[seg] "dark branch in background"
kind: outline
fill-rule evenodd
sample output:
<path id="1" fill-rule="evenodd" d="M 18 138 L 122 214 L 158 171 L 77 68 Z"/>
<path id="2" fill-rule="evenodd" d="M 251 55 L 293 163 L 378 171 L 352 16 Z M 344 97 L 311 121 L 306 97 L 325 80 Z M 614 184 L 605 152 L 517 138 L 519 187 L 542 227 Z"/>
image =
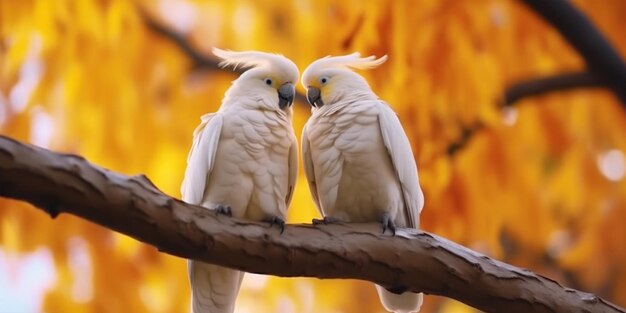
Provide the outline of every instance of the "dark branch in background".
<path id="1" fill-rule="evenodd" d="M 415 230 L 399 229 L 396 236 L 383 235 L 379 224 L 355 224 L 315 226 L 309 225 L 288 225 L 282 235 L 275 229 L 263 224 L 219 216 L 204 208 L 187 204 L 163 194 L 143 175 L 129 177 L 97 167 L 79 156 L 55 153 L 42 148 L 23 144 L 0 135 L 0 196 L 23 200 L 35 205 L 54 217 L 61 213 L 70 213 L 154 246 L 161 251 L 174 255 L 250 272 L 288 277 L 305 277 L 359 279 L 398 289 L 450 297 L 487 312 L 626 312 L 620 308 L 594 295 L 564 287 L 555 281 L 529 271 L 493 259 L 435 235 Z"/>
<path id="2" fill-rule="evenodd" d="M 507 88 L 501 103 L 499 105 L 504 108 L 514 106 L 521 100 L 527 97 L 536 96 L 555 91 L 561 91 L 579 88 L 608 87 L 606 83 L 600 76 L 592 72 L 585 71 L 583 72 L 577 72 L 565 73 L 524 81 L 514 84 Z M 484 124 L 479 121 L 471 125 L 462 128 L 460 138 L 448 145 L 446 152 L 448 156 L 453 156 L 464 148 L 475 134 L 486 127 Z"/>
<path id="3" fill-rule="evenodd" d="M 143 9 L 139 9 L 142 17 L 149 29 L 173 42 L 183 53 L 193 61 L 195 67 L 205 68 L 212 70 L 223 70 L 218 66 L 219 60 L 206 56 L 191 46 L 191 44 L 180 34 L 152 18 L 149 13 L 145 12 Z M 240 68 L 234 71 L 238 73 L 243 72 Z"/>
<path id="4" fill-rule="evenodd" d="M 584 71 L 586 72 L 580 72 L 564 73 L 546 77 L 534 79 L 517 83 L 508 87 L 505 93 L 502 106 L 513 106 L 520 100 L 526 97 L 535 96 L 554 91 L 562 91 L 576 88 L 607 87 L 607 82 L 594 72 Z"/>
<path id="5" fill-rule="evenodd" d="M 149 29 L 173 42 L 180 50 L 192 60 L 195 67 L 213 70 L 219 70 L 233 72 L 232 69 L 225 69 L 218 66 L 219 61 L 200 52 L 190 44 L 190 42 L 182 35 L 152 18 L 149 13 L 142 9 L 138 9 Z M 301 93 L 297 92 L 295 97 L 295 101 L 308 106 L 307 98 Z M 240 74 L 246 70 L 244 69 L 237 68 L 234 72 L 239 74 Z"/>
<path id="6" fill-rule="evenodd" d="M 514 84 L 507 89 L 500 105 L 505 106 L 511 106 L 521 99 L 530 96 L 540 95 L 549 92 L 585 87 L 609 87 L 620 101 L 621 106 L 626 110 L 626 64 L 619 54 L 597 29 L 589 19 L 569 1 L 563 0 L 520 0 L 554 27 L 576 50 L 584 59 L 588 68 L 586 72 L 560 74 L 550 77 L 535 79 Z M 476 132 L 476 127 L 463 130 L 464 134 L 469 131 L 470 136 L 464 135 L 458 141 L 450 144 L 447 151 L 450 156 L 461 150 Z"/>
<path id="7" fill-rule="evenodd" d="M 446 152 L 450 157 L 454 156 L 458 152 L 462 150 L 469 142 L 472 137 L 480 130 L 486 126 L 481 122 L 477 122 L 471 126 L 463 127 L 461 130 L 461 134 L 459 139 L 448 145 Z"/>
<path id="8" fill-rule="evenodd" d="M 605 81 L 626 108 L 626 64 L 622 59 L 618 53 L 613 47 L 596 28 L 593 24 L 581 11 L 576 8 L 572 2 L 565 0 L 521 0 L 560 32 L 560 33 L 581 55 L 586 61 L 589 71 L 595 73 Z"/>

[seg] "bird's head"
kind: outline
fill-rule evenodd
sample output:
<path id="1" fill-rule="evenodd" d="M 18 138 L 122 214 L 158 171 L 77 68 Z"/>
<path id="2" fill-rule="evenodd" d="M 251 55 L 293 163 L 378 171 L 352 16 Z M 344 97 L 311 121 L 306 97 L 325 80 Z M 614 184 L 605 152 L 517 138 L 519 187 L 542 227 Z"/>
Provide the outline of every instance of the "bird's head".
<path id="1" fill-rule="evenodd" d="M 373 95 L 369 86 L 363 77 L 351 70 L 354 69 L 368 69 L 377 67 L 387 60 L 386 54 L 378 59 L 374 56 L 361 58 L 359 53 L 356 52 L 348 55 L 338 56 L 328 56 L 317 60 L 310 64 L 304 72 L 302 78 L 302 84 L 307 90 L 307 98 L 309 103 L 315 108 L 319 108 L 325 105 L 331 105 L 348 97 L 362 94 Z"/>
<path id="2" fill-rule="evenodd" d="M 281 55 L 256 51 L 230 51 L 214 48 L 212 53 L 221 59 L 219 65 L 223 67 L 232 66 L 235 71 L 237 67 L 251 68 L 240 75 L 227 92 L 227 97 L 247 97 L 254 100 L 267 107 L 264 109 L 277 109 L 284 110 L 290 108 L 293 103 L 295 92 L 295 86 L 299 76 L 299 72 L 297 67 L 292 61 Z"/>

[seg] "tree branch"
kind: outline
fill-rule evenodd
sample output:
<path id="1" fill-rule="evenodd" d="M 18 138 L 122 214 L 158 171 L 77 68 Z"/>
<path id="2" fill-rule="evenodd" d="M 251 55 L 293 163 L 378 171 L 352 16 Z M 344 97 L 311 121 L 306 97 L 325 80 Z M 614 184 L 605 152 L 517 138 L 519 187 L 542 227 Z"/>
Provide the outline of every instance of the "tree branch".
<path id="1" fill-rule="evenodd" d="M 542 17 L 549 23 L 558 30 L 561 35 L 578 51 L 585 60 L 590 71 L 595 73 L 605 81 L 626 108 L 626 64 L 622 59 L 618 53 L 597 29 L 589 19 L 569 1 L 565 0 L 520 0 Z"/>
<path id="2" fill-rule="evenodd" d="M 186 55 L 193 61 L 195 67 L 203 68 L 211 70 L 225 70 L 219 66 L 219 62 L 217 59 L 207 56 L 196 49 L 190 43 L 185 37 L 168 27 L 158 22 L 153 18 L 143 9 L 139 8 L 139 11 L 149 29 L 171 41 Z M 308 106 L 307 98 L 301 92 L 296 92 L 295 101 Z M 243 73 L 246 69 L 238 68 L 233 71 L 239 74 Z M 228 72 L 233 72 L 229 68 Z"/>
<path id="3" fill-rule="evenodd" d="M 608 87 L 607 83 L 599 76 L 593 72 L 585 71 L 580 72 L 574 72 L 564 73 L 518 82 L 508 87 L 500 103 L 500 107 L 510 107 L 514 106 L 523 98 L 540 95 L 551 92 L 568 90 L 578 88 Z M 486 127 L 484 124 L 479 121 L 472 125 L 462 128 L 460 137 L 448 145 L 446 152 L 448 156 L 454 156 L 466 146 L 476 133 Z"/>
<path id="4" fill-rule="evenodd" d="M 449 157 L 453 157 L 455 155 L 465 147 L 466 147 L 469 142 L 474 135 L 479 131 L 486 127 L 482 122 L 477 122 L 472 125 L 468 126 L 464 126 L 461 130 L 461 134 L 459 139 L 455 141 L 448 145 L 446 152 Z"/>
<path id="5" fill-rule="evenodd" d="M 288 277 L 338 278 L 368 280 L 383 285 L 418 292 L 447 296 L 489 312 L 624 312 L 624 310 L 594 295 L 566 288 L 554 281 L 531 272 L 492 259 L 435 235 L 413 230 L 400 229 L 395 237 L 382 234 L 379 225 L 367 224 L 332 225 L 317 227 L 310 225 L 288 225 L 283 235 L 264 224 L 217 216 L 202 207 L 187 204 L 163 194 L 143 175 L 129 177 L 109 171 L 91 164 L 79 156 L 55 153 L 42 148 L 23 144 L 0 135 L 0 195 L 29 202 L 45 211 L 54 218 L 60 213 L 70 213 L 155 246 L 161 251 L 177 256 L 207 262 L 250 272 Z"/>
<path id="6" fill-rule="evenodd" d="M 534 11 L 555 28 L 576 50 L 585 60 L 588 70 L 584 72 L 558 74 L 552 77 L 548 77 L 517 83 L 507 88 L 501 105 L 510 106 L 522 98 L 541 94 L 553 91 L 584 87 L 598 87 L 602 86 L 609 87 L 620 101 L 621 106 L 626 110 L 626 64 L 610 43 L 586 16 L 569 1 L 563 0 L 519 0 Z M 471 136 L 463 136 L 459 141 L 451 143 L 447 151 L 449 155 L 454 155 L 467 143 Z"/>
<path id="7" fill-rule="evenodd" d="M 518 101 L 526 97 L 540 95 L 549 92 L 567 90 L 577 88 L 608 87 L 607 82 L 594 72 L 586 71 L 578 72 L 563 73 L 545 77 L 532 79 L 527 81 L 522 81 L 509 86 L 505 92 L 502 106 L 513 106 Z"/>
<path id="8" fill-rule="evenodd" d="M 140 15 L 141 15 L 148 28 L 157 34 L 173 42 L 185 55 L 191 59 L 196 67 L 205 68 L 212 70 L 222 70 L 218 65 L 219 61 L 218 60 L 205 55 L 196 50 L 183 36 L 172 29 L 158 22 L 147 13 L 145 9 L 139 8 Z M 243 73 L 242 69 L 236 69 L 235 73 Z"/>

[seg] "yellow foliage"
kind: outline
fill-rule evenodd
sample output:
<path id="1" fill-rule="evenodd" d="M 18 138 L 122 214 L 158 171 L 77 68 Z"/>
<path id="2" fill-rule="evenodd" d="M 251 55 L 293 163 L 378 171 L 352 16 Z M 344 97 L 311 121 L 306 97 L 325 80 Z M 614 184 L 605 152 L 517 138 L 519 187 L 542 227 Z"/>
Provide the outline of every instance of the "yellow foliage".
<path id="1" fill-rule="evenodd" d="M 626 115 L 616 99 L 606 90 L 578 90 L 527 99 L 503 114 L 496 106 L 508 84 L 516 81 L 584 68 L 583 61 L 559 34 L 515 0 L 434 1 L 322 1 L 82 0 L 0 0 L 0 133 L 59 151 L 81 154 L 96 164 L 127 174 L 146 173 L 162 191 L 177 197 L 192 133 L 202 114 L 216 110 L 234 75 L 226 72 L 193 69 L 193 61 L 174 44 L 147 27 L 139 9 L 182 34 L 201 52 L 207 54 L 213 46 L 237 50 L 254 49 L 283 53 L 303 69 L 313 60 L 326 55 L 354 52 L 390 56 L 387 64 L 363 74 L 378 94 L 396 109 L 413 145 L 427 202 L 421 218 L 423 228 L 487 254 L 543 273 L 570 286 L 597 293 L 626 306 L 626 230 L 621 224 L 626 217 L 626 179 L 611 181 L 601 168 L 608 151 L 626 152 Z M 186 312 L 189 294 L 185 260 L 163 254 L 134 240 L 71 216 L 49 217 L 23 203 L 0 198 L 0 257 L 15 256 L 20 260 L 47 250 L 53 260 L 39 259 L 39 267 L 52 262 L 53 280 L 42 298 L 42 312 Z M 238 312 L 383 312 L 373 287 L 369 283 L 343 280 L 288 279 L 250 275 L 245 281 L 238 303 Z M 626 2 L 618 0 L 593 1 L 575 1 L 626 58 Z M 304 223 L 317 216 L 301 170 L 288 222 Z M 459 303 L 437 297 L 427 297 L 423 312 L 473 312 Z M 463 128 L 478 122 L 485 124 L 454 157 L 446 154 L 448 146 L 461 137 Z M 294 123 L 298 137 L 310 111 L 306 103 L 295 106 Z M 0 276 L 0 290 L 10 290 L 14 281 Z M 16 294 L 11 297 L 37 297 L 34 290 Z"/>

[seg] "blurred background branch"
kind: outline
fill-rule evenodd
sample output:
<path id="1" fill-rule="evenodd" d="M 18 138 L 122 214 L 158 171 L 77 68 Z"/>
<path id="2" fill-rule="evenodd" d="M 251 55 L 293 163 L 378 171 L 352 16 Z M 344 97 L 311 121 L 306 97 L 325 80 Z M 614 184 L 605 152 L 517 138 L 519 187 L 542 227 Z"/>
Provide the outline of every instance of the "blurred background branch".
<path id="1" fill-rule="evenodd" d="M 506 88 L 503 98 L 499 104 L 502 109 L 505 110 L 516 105 L 525 98 L 543 95 L 550 92 L 565 91 L 580 88 L 586 88 L 609 87 L 605 80 L 595 72 L 587 71 L 575 72 L 564 73 L 521 81 L 512 84 Z M 462 150 L 468 143 L 475 134 L 486 127 L 484 123 L 479 121 L 469 126 L 462 127 L 459 139 L 448 145 L 447 152 L 448 156 L 453 156 Z M 620 102 L 622 106 L 626 106 L 626 102 Z"/>
<path id="2" fill-rule="evenodd" d="M 561 35 L 575 48 L 586 61 L 589 71 L 595 73 L 602 78 L 620 100 L 622 105 L 626 107 L 626 64 L 612 45 L 586 16 L 569 1 L 565 0 L 553 0 L 549 1 L 541 0 L 521 0 L 554 27 L 558 30 Z"/>
<path id="3" fill-rule="evenodd" d="M 239 74 L 245 71 L 245 68 L 238 68 L 234 70 L 231 67 L 223 68 L 219 66 L 219 60 L 213 57 L 208 56 L 195 48 L 192 45 L 185 37 L 163 23 L 158 21 L 145 10 L 140 7 L 138 10 L 149 29 L 171 41 L 188 57 L 193 61 L 195 67 L 213 70 L 221 70 L 229 72 L 233 72 Z M 303 105 L 309 106 L 305 95 L 297 91 L 295 97 L 295 101 Z"/>
<path id="4" fill-rule="evenodd" d="M 599 75 L 594 72 L 586 71 L 578 72 L 565 73 L 518 82 L 511 85 L 506 89 L 502 105 L 504 107 L 513 106 L 522 99 L 528 97 L 536 96 L 555 91 L 564 91 L 577 88 L 607 87 L 608 84 Z M 621 103 L 626 105 L 626 101 Z"/>
<path id="5" fill-rule="evenodd" d="M 566 90 L 578 88 L 599 87 L 609 87 L 620 101 L 621 105 L 626 109 L 626 64 L 614 48 L 595 27 L 591 21 L 570 2 L 565 0 L 520 0 L 551 24 L 580 54 L 585 60 L 590 70 L 580 72 L 564 73 L 551 76 L 522 81 L 510 85 L 505 91 L 501 106 L 511 106 L 523 98 L 533 96 L 541 95 L 549 92 Z M 484 124 L 478 122 L 473 125 L 462 129 L 460 138 L 448 146 L 447 153 L 452 156 L 463 149 L 477 131 L 483 128 Z"/>
<path id="6" fill-rule="evenodd" d="M 158 21 L 148 12 L 144 9 L 138 8 L 141 16 L 150 30 L 171 41 L 189 58 L 193 61 L 195 67 L 204 68 L 212 70 L 222 70 L 222 68 L 218 66 L 219 60 L 215 58 L 208 56 L 194 48 L 190 42 L 181 34 L 177 32 L 172 28 L 167 26 L 162 22 Z M 242 73 L 244 70 L 240 68 L 234 70 L 235 73 Z"/>

